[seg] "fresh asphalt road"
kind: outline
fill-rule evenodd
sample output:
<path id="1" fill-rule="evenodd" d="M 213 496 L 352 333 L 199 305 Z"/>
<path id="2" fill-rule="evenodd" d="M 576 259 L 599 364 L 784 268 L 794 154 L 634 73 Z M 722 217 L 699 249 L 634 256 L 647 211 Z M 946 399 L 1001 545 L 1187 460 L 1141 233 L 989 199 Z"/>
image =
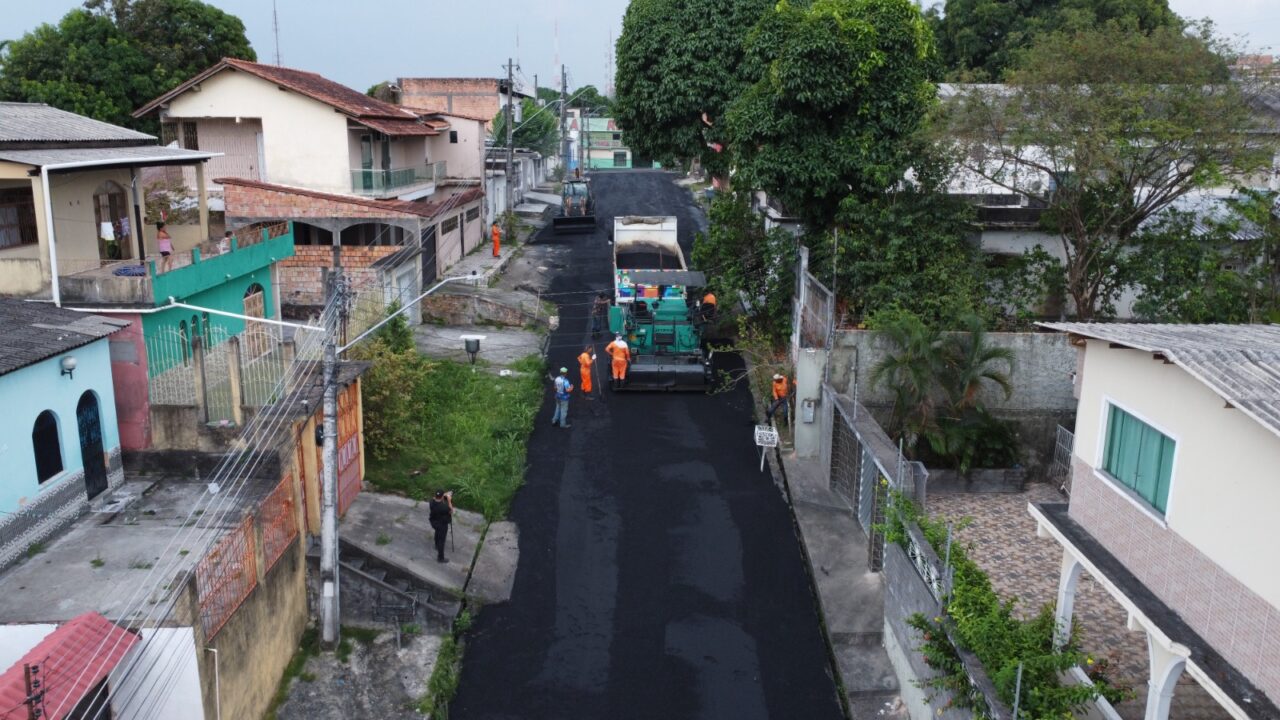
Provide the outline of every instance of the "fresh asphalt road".
<path id="1" fill-rule="evenodd" d="M 483 608 L 469 636 L 462 677 L 450 716 L 461 719 L 554 718 L 826 719 L 842 717 L 821 634 L 814 597 L 788 507 L 766 471 L 761 473 L 751 430 L 751 399 L 744 389 L 727 393 L 612 393 L 606 388 L 598 399 L 586 400 L 575 391 L 568 429 L 552 427 L 549 389 L 528 445 L 526 483 L 513 502 L 512 517 L 520 528 L 520 558 L 511 602 Z M 612 263 L 607 233 L 554 236 L 548 226 L 535 241 L 568 247 L 568 260 L 552 282 L 549 298 L 559 302 L 561 323 L 551 340 L 550 367 L 567 366 L 578 383 L 576 356 L 590 339 L 588 313 L 592 292 L 609 288 Z M 686 256 L 700 216 L 687 191 L 674 185 L 670 174 L 654 171 L 612 171 L 592 176 L 600 228 L 611 226 L 614 214 L 677 215 Z M 607 386 L 605 356 L 601 351 L 596 384 Z"/>

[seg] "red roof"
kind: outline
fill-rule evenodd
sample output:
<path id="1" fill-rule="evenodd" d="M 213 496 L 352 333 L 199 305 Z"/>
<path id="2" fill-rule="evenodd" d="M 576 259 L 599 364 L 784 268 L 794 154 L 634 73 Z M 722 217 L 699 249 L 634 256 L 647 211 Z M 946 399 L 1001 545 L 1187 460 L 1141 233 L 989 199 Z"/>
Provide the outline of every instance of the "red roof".
<path id="1" fill-rule="evenodd" d="M 112 623 L 99 613 L 88 612 L 65 623 L 52 632 L 0 676 L 0 720 L 26 718 L 26 692 L 24 666 L 28 664 L 39 667 L 44 690 L 43 707 L 46 711 L 43 720 L 60 720 L 72 712 L 77 704 L 111 672 L 139 639 L 137 635 Z"/>
<path id="2" fill-rule="evenodd" d="M 410 110 L 426 116 L 436 116 L 451 117 L 482 122 L 488 122 L 494 119 L 465 113 L 424 107 L 412 106 L 405 106 Z"/>
<path id="3" fill-rule="evenodd" d="M 386 134 L 395 136 L 439 134 L 436 129 L 422 123 L 418 113 L 372 97 L 312 72 L 230 58 L 224 58 L 216 64 L 133 112 L 134 117 L 142 117 L 219 72 L 230 69 L 246 72 L 285 89 L 304 95 L 334 108 L 359 122 Z"/>
<path id="4" fill-rule="evenodd" d="M 274 184 L 242 178 L 228 177 L 214 178 L 213 182 L 220 185 L 234 185 L 319 199 L 328 201 L 432 218 L 444 210 L 463 205 L 483 196 L 483 188 L 473 187 L 451 196 L 435 202 L 423 200 L 376 199 L 322 192 L 298 187 Z M 305 219 L 306 215 L 300 214 L 296 218 Z M 236 214 L 229 207 L 229 214 Z"/>

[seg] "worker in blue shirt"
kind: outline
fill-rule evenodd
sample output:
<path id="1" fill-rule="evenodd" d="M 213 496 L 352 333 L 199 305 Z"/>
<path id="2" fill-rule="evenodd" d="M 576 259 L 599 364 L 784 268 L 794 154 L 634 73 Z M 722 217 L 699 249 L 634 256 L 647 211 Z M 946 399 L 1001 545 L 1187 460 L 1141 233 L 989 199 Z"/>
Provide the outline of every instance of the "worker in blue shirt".
<path id="1" fill-rule="evenodd" d="M 570 426 L 567 421 L 568 406 L 571 393 L 574 388 L 567 376 L 568 371 L 567 367 L 561 367 L 559 376 L 554 379 L 555 405 L 552 421 L 553 426 L 558 423 L 563 428 L 569 428 Z"/>

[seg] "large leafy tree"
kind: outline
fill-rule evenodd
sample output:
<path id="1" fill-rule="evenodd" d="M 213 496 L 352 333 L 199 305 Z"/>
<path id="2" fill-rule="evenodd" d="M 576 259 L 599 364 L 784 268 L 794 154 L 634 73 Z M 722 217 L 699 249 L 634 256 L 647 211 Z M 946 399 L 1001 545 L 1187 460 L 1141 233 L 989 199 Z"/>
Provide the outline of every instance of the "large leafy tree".
<path id="1" fill-rule="evenodd" d="M 977 79 L 999 80 L 1018 52 L 1029 46 L 1037 35 L 1048 32 L 1075 31 L 1099 26 L 1110 21 L 1123 21 L 1145 33 L 1160 27 L 1181 27 L 1181 19 L 1168 8 L 1168 0 L 946 0 L 942 14 L 931 15 L 944 69 L 952 75 Z"/>
<path id="2" fill-rule="evenodd" d="M 555 154 L 559 139 L 558 116 L 552 107 L 540 107 L 533 99 L 524 99 L 521 104 L 522 121 L 516 123 L 513 133 L 513 142 L 516 147 L 528 148 L 544 154 Z M 500 110 L 493 119 L 492 137 L 502 146 L 506 145 L 506 113 Z"/>
<path id="3" fill-rule="evenodd" d="M 105 121 L 153 132 L 154 119 L 134 120 L 130 112 L 225 56 L 255 60 L 239 19 L 196 0 L 90 0 L 84 9 L 71 10 L 57 25 L 44 24 L 22 37 L 8 41 L 0 52 L 0 99 L 40 102 Z"/>
<path id="4" fill-rule="evenodd" d="M 1220 49 L 1210 36 L 1192 36 L 1174 28 L 1159 28 L 1149 33 L 1136 32 L 1131 26 L 1115 23 L 1102 28 L 1044 36 L 1021 57 L 1006 86 L 966 86 L 945 105 L 942 124 L 950 141 L 960 147 L 966 171 L 979 179 L 1047 205 L 1045 224 L 1060 237 L 1064 286 L 1080 319 L 1112 313 L 1114 300 L 1129 280 L 1123 275 L 1135 231 L 1148 219 L 1196 188 L 1224 186 L 1268 167 L 1273 155 L 1268 134 L 1254 132 L 1260 121 L 1251 96 L 1263 90 L 1264 79 L 1243 83 L 1223 79 Z"/>
<path id="5" fill-rule="evenodd" d="M 664 161 L 698 158 L 713 172 L 724 172 L 729 166 L 722 154 L 708 145 L 715 142 L 723 147 L 724 139 L 719 124 L 726 107 L 749 82 L 740 69 L 745 35 L 775 0 L 632 0 L 624 16 L 623 29 L 617 43 L 617 72 L 614 114 L 627 134 L 628 145 L 639 154 Z"/>
<path id="6" fill-rule="evenodd" d="M 769 191 L 813 230 L 831 226 L 840 204 L 848 196 L 870 197 L 900 182 L 911 160 L 906 141 L 917 131 L 936 93 L 928 79 L 933 52 L 931 36 L 921 14 L 911 0 L 817 0 L 805 6 L 783 0 L 756 25 L 747 42 L 744 70 L 757 79 L 732 105 L 727 114 L 727 123 L 738 166 L 737 182 Z"/>

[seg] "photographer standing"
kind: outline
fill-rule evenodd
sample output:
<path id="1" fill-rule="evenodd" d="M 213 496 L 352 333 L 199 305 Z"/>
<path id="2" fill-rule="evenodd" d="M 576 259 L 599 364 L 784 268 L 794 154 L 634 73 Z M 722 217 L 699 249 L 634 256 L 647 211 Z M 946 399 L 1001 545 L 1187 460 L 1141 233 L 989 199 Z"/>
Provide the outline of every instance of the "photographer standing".
<path id="1" fill-rule="evenodd" d="M 452 491 L 437 490 L 429 504 L 429 522 L 434 531 L 434 542 L 437 553 L 437 561 L 443 563 L 447 562 L 444 553 L 445 544 L 452 520 L 452 516 L 454 509 L 452 501 Z"/>

